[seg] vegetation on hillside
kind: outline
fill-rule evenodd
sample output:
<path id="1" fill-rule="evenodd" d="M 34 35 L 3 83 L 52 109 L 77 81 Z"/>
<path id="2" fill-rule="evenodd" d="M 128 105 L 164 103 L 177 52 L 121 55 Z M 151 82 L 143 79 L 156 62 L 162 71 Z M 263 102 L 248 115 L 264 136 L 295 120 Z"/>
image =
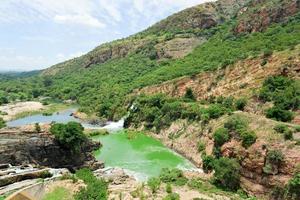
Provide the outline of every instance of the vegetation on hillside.
<path id="1" fill-rule="evenodd" d="M 205 30 L 198 32 L 198 37 L 207 37 L 208 41 L 195 49 L 194 51 L 184 58 L 175 60 L 167 60 L 163 61 L 157 60 L 154 47 L 159 41 L 151 35 L 153 42 L 150 42 L 140 50 L 130 54 L 123 58 L 113 59 L 101 64 L 95 64 L 88 68 L 80 70 L 80 72 L 71 70 L 66 73 L 59 73 L 54 76 L 37 76 L 26 78 L 20 78 L 10 81 L 2 81 L 0 85 L 0 94 L 7 97 L 8 101 L 13 101 L 17 99 L 26 100 L 43 96 L 49 96 L 53 98 L 75 100 L 80 104 L 82 111 L 89 112 L 96 112 L 98 116 L 114 119 L 119 118 L 126 113 L 125 96 L 136 89 L 185 75 L 192 75 L 205 70 L 215 70 L 221 67 L 225 67 L 241 59 L 262 54 L 271 54 L 267 52 L 280 51 L 291 48 L 298 44 L 300 40 L 300 36 L 299 32 L 300 28 L 300 16 L 290 17 L 288 22 L 273 25 L 265 31 L 248 34 L 235 35 L 232 31 L 235 25 L 235 19 L 224 24 Z M 82 62 L 79 60 L 72 61 L 72 66 L 81 66 Z M 277 111 L 271 110 L 271 115 L 276 115 Z"/>
<path id="2" fill-rule="evenodd" d="M 280 121 L 287 122 L 293 120 L 293 111 L 300 109 L 300 82 L 283 76 L 273 76 L 267 78 L 264 83 L 259 93 L 259 97 L 262 101 L 267 102 L 273 102 L 274 106 L 266 111 L 266 117 L 274 119 Z"/>
<path id="3" fill-rule="evenodd" d="M 231 97 L 226 98 L 222 97 L 216 98 L 218 99 L 213 99 L 209 102 L 196 102 L 191 99 L 186 97 L 181 99 L 171 98 L 167 97 L 162 94 L 158 94 L 151 96 L 141 95 L 133 101 L 133 107 L 130 112 L 130 113 L 125 122 L 125 126 L 133 126 L 137 127 L 144 123 L 145 129 L 151 129 L 153 128 L 157 131 L 169 127 L 171 123 L 179 119 L 186 119 L 192 121 L 202 121 L 205 125 L 209 120 L 218 118 L 225 114 L 231 113 L 232 111 L 236 110 L 235 102 L 239 101 Z"/>

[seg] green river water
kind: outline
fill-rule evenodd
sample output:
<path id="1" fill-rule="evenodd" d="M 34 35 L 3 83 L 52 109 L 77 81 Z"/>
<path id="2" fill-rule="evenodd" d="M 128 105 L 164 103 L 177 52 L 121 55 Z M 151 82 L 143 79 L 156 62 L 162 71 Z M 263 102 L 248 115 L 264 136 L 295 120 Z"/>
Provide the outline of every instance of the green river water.
<path id="1" fill-rule="evenodd" d="M 98 160 L 104 161 L 106 167 L 119 167 L 125 169 L 127 173 L 132 175 L 137 179 L 143 181 L 150 177 L 157 176 L 160 174 L 162 168 L 173 168 L 186 169 L 190 170 L 195 168 L 189 161 L 174 152 L 167 147 L 163 146 L 161 142 L 156 140 L 141 133 L 132 139 L 128 139 L 127 135 L 122 130 L 123 128 L 124 118 L 118 122 L 112 122 L 103 127 L 99 127 L 87 124 L 81 122 L 83 126 L 87 128 L 98 129 L 104 128 L 112 133 L 106 136 L 93 137 L 93 139 L 101 142 L 103 145 L 101 149 L 95 152 L 95 155 Z M 66 123 L 70 121 L 80 121 L 69 115 L 76 109 L 70 109 L 51 115 L 53 116 L 34 115 L 15 120 L 7 123 L 8 127 L 20 126 L 37 123 L 50 123 L 53 121 L 60 123 Z"/>
<path id="2" fill-rule="evenodd" d="M 150 177 L 157 176 L 160 174 L 162 168 L 171 168 L 188 169 L 190 170 L 195 168 L 189 161 L 164 146 L 158 141 L 141 133 L 132 139 L 128 139 L 127 134 L 123 132 L 119 132 L 105 136 L 94 137 L 94 140 L 100 141 L 103 145 L 103 147 L 95 153 L 97 159 L 105 162 L 105 167 L 119 167 L 124 169 L 130 174 L 134 176 L 139 180 L 143 181 Z"/>

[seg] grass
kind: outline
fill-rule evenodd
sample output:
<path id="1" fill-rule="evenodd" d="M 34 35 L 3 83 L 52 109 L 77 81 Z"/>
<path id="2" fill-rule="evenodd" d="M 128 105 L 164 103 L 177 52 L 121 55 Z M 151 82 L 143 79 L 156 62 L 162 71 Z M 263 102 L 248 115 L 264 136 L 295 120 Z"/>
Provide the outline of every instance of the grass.
<path id="1" fill-rule="evenodd" d="M 72 200 L 74 199 L 71 193 L 66 189 L 62 187 L 58 187 L 56 188 L 50 193 L 46 194 L 45 198 L 42 199 L 44 200 Z"/>

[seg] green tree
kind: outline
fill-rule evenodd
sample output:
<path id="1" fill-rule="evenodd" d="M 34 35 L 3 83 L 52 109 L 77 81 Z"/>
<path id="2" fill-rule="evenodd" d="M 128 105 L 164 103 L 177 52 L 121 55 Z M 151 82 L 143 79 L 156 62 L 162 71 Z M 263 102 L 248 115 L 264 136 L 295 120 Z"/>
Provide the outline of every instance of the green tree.
<path id="1" fill-rule="evenodd" d="M 81 146 L 82 143 L 87 139 L 83 132 L 84 129 L 80 123 L 74 122 L 70 122 L 66 124 L 57 123 L 59 124 L 53 124 L 50 129 L 50 132 L 54 135 L 56 140 L 63 146 L 69 149 L 74 150 L 79 150 Z"/>
<path id="2" fill-rule="evenodd" d="M 240 180 L 240 166 L 238 162 L 234 159 L 226 158 L 223 157 L 215 161 L 214 166 L 215 173 L 214 174 L 214 181 L 216 184 L 221 186 L 227 189 L 233 190 L 237 190 L 239 188 Z"/>

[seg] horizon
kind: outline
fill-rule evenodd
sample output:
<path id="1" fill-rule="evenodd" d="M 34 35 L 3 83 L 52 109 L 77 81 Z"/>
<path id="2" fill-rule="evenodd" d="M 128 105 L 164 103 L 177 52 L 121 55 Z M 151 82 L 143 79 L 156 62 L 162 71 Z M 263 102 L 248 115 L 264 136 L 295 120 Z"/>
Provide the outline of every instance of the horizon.
<path id="1" fill-rule="evenodd" d="M 175 13 L 193 6 L 213 0 L 178 0 L 174 2 L 173 0 L 158 0 L 149 2 L 145 0 L 123 0 L 119 1 L 97 0 L 76 0 L 71 2 L 67 0 L 56 0 L 52 1 L 38 0 L 9 0 L 0 3 L 0 33 L 2 37 L 0 39 L 0 72 L 24 72 L 44 69 L 56 64 L 85 54 L 100 45 L 104 43 L 124 38 L 144 30 L 159 21 Z M 157 11 L 153 15 L 153 10 Z"/>

